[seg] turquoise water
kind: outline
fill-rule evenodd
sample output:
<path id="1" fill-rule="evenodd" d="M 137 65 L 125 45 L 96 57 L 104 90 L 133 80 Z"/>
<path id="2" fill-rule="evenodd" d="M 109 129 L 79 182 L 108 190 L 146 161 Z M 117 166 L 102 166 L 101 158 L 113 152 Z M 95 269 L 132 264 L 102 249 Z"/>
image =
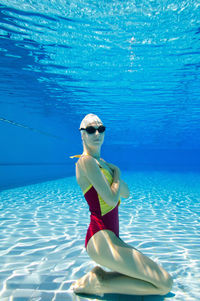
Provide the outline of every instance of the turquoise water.
<path id="1" fill-rule="evenodd" d="M 94 264 L 87 255 L 84 246 L 84 241 L 89 221 L 89 215 L 87 205 L 77 184 L 74 177 L 69 177 L 62 179 L 2 191 L 0 195 L 1 199 L 1 208 L 0 231 L 1 235 L 0 258 L 0 300 L 80 300 L 90 300 L 89 296 L 77 297 L 68 289 L 72 281 L 79 278 L 91 270 Z M 106 295 L 102 298 L 91 297 L 92 300 L 167 300 L 194 301 L 199 299 L 199 292 L 200 263 L 199 259 L 200 231 L 200 175 L 192 173 L 185 174 L 181 173 L 157 172 L 123 172 L 122 177 L 128 183 L 131 193 L 127 200 L 123 200 L 119 210 L 120 224 L 120 236 L 123 240 L 137 248 L 145 254 L 149 256 L 171 273 L 174 279 L 174 286 L 171 293 L 164 297 L 154 296 L 136 297 L 121 295 Z"/>

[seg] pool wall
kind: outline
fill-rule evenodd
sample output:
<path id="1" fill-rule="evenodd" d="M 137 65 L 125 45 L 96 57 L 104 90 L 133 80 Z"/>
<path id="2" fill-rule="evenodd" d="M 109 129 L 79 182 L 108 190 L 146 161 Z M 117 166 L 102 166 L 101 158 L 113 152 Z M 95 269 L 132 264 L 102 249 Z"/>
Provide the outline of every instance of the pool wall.
<path id="1" fill-rule="evenodd" d="M 25 128 L 8 124 L 2 121 L 0 129 L 1 142 L 0 171 L 0 189 L 30 184 L 47 180 L 61 178 L 74 175 L 76 170 L 74 170 L 76 159 L 70 159 L 69 155 L 80 154 L 82 151 L 82 146 L 80 142 L 80 138 L 72 135 L 66 129 L 66 140 L 59 139 L 59 136 L 50 136 Z M 143 171 L 148 170 L 187 171 L 200 171 L 200 163 L 199 150 L 171 149 L 149 149 L 135 148 L 128 145 L 106 145 L 102 147 L 102 157 L 109 162 L 115 163 L 123 170 L 139 170 Z"/>

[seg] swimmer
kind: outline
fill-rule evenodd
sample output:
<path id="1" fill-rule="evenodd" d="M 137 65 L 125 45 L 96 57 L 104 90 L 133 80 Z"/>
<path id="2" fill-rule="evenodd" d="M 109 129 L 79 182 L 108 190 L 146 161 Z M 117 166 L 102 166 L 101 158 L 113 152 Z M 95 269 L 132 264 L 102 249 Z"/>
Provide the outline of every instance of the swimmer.
<path id="1" fill-rule="evenodd" d="M 129 198 L 129 190 L 127 184 L 120 178 L 120 169 L 113 164 L 107 162 L 101 158 L 101 147 L 103 143 L 106 129 L 103 123 L 97 115 L 89 114 L 85 116 L 80 125 L 80 129 L 83 146 L 83 151 L 82 155 L 76 155 L 80 158 L 76 164 L 76 178 L 87 202 L 91 213 L 90 218 L 90 224 L 86 234 L 85 243 L 86 250 L 91 259 L 98 264 L 88 273 L 71 285 L 71 289 L 76 293 L 96 294 L 102 296 L 106 293 L 113 293 L 135 295 L 164 295 L 171 291 L 173 281 L 171 276 L 159 265 L 132 246 L 122 241 L 119 235 L 119 231 L 118 208 L 122 198 Z M 112 271 L 106 271 L 101 267 L 105 267 Z"/>

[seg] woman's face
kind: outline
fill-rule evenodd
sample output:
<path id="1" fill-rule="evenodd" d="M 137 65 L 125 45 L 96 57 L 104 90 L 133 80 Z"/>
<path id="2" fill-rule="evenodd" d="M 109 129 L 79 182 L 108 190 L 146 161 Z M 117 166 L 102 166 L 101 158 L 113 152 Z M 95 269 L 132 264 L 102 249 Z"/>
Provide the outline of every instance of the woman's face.
<path id="1" fill-rule="evenodd" d="M 99 147 L 103 144 L 105 133 L 106 132 L 100 133 L 97 129 L 96 132 L 92 134 L 88 134 L 87 131 L 82 131 L 82 138 L 85 144 L 91 147 L 93 146 Z M 97 121 L 95 121 L 88 123 L 87 126 L 92 126 L 96 128 L 96 130 L 99 126 L 103 125 L 102 123 Z"/>

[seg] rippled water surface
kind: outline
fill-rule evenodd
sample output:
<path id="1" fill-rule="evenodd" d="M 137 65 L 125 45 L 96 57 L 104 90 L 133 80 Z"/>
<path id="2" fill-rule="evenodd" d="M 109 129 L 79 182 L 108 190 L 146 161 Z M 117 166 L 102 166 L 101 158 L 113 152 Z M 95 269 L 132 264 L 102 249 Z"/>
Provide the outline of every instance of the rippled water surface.
<path id="1" fill-rule="evenodd" d="M 84 241 L 89 219 L 89 215 L 87 205 L 73 177 L 2 191 L 0 195 L 1 199 L 0 236 L 1 241 L 0 250 L 0 300 L 88 300 L 90 297 L 79 297 L 72 294 L 69 289 L 71 282 L 90 270 L 95 265 L 88 256 L 84 248 Z M 200 175 L 193 173 L 135 172 L 127 172 L 122 175 L 124 179 L 129 184 L 131 192 L 129 199 L 123 200 L 120 209 L 120 235 L 122 239 L 131 244 L 162 265 L 165 269 L 171 273 L 174 279 L 174 286 L 172 292 L 167 297 L 130 297 L 123 295 L 105 295 L 103 300 L 198 300 L 199 296 L 200 263 L 199 259 L 200 231 Z"/>
<path id="2" fill-rule="evenodd" d="M 100 1 L 78 0 L 71 1 L 57 0 L 42 1 L 24 0 L 2 0 L 0 6 L 0 58 L 1 68 L 0 79 L 1 112 L 0 121 L 10 128 L 11 124 L 22 125 L 26 129 L 36 130 L 38 134 L 45 133 L 59 138 L 63 141 L 71 134 L 78 136 L 77 129 L 84 114 L 94 112 L 101 115 L 108 128 L 114 126 L 116 131 L 110 131 L 109 145 L 124 144 L 134 147 L 165 149 L 187 149 L 200 148 L 199 122 L 200 114 L 199 106 L 200 92 L 199 60 L 200 50 L 200 4 L 198 0 L 194 1 L 163 0 L 147 1 L 128 0 L 124 1 Z M 20 156 L 16 161 L 11 156 L 11 161 L 25 162 Z M 123 124 L 123 131 L 117 124 Z M 79 143 L 75 140 L 75 147 Z"/>

